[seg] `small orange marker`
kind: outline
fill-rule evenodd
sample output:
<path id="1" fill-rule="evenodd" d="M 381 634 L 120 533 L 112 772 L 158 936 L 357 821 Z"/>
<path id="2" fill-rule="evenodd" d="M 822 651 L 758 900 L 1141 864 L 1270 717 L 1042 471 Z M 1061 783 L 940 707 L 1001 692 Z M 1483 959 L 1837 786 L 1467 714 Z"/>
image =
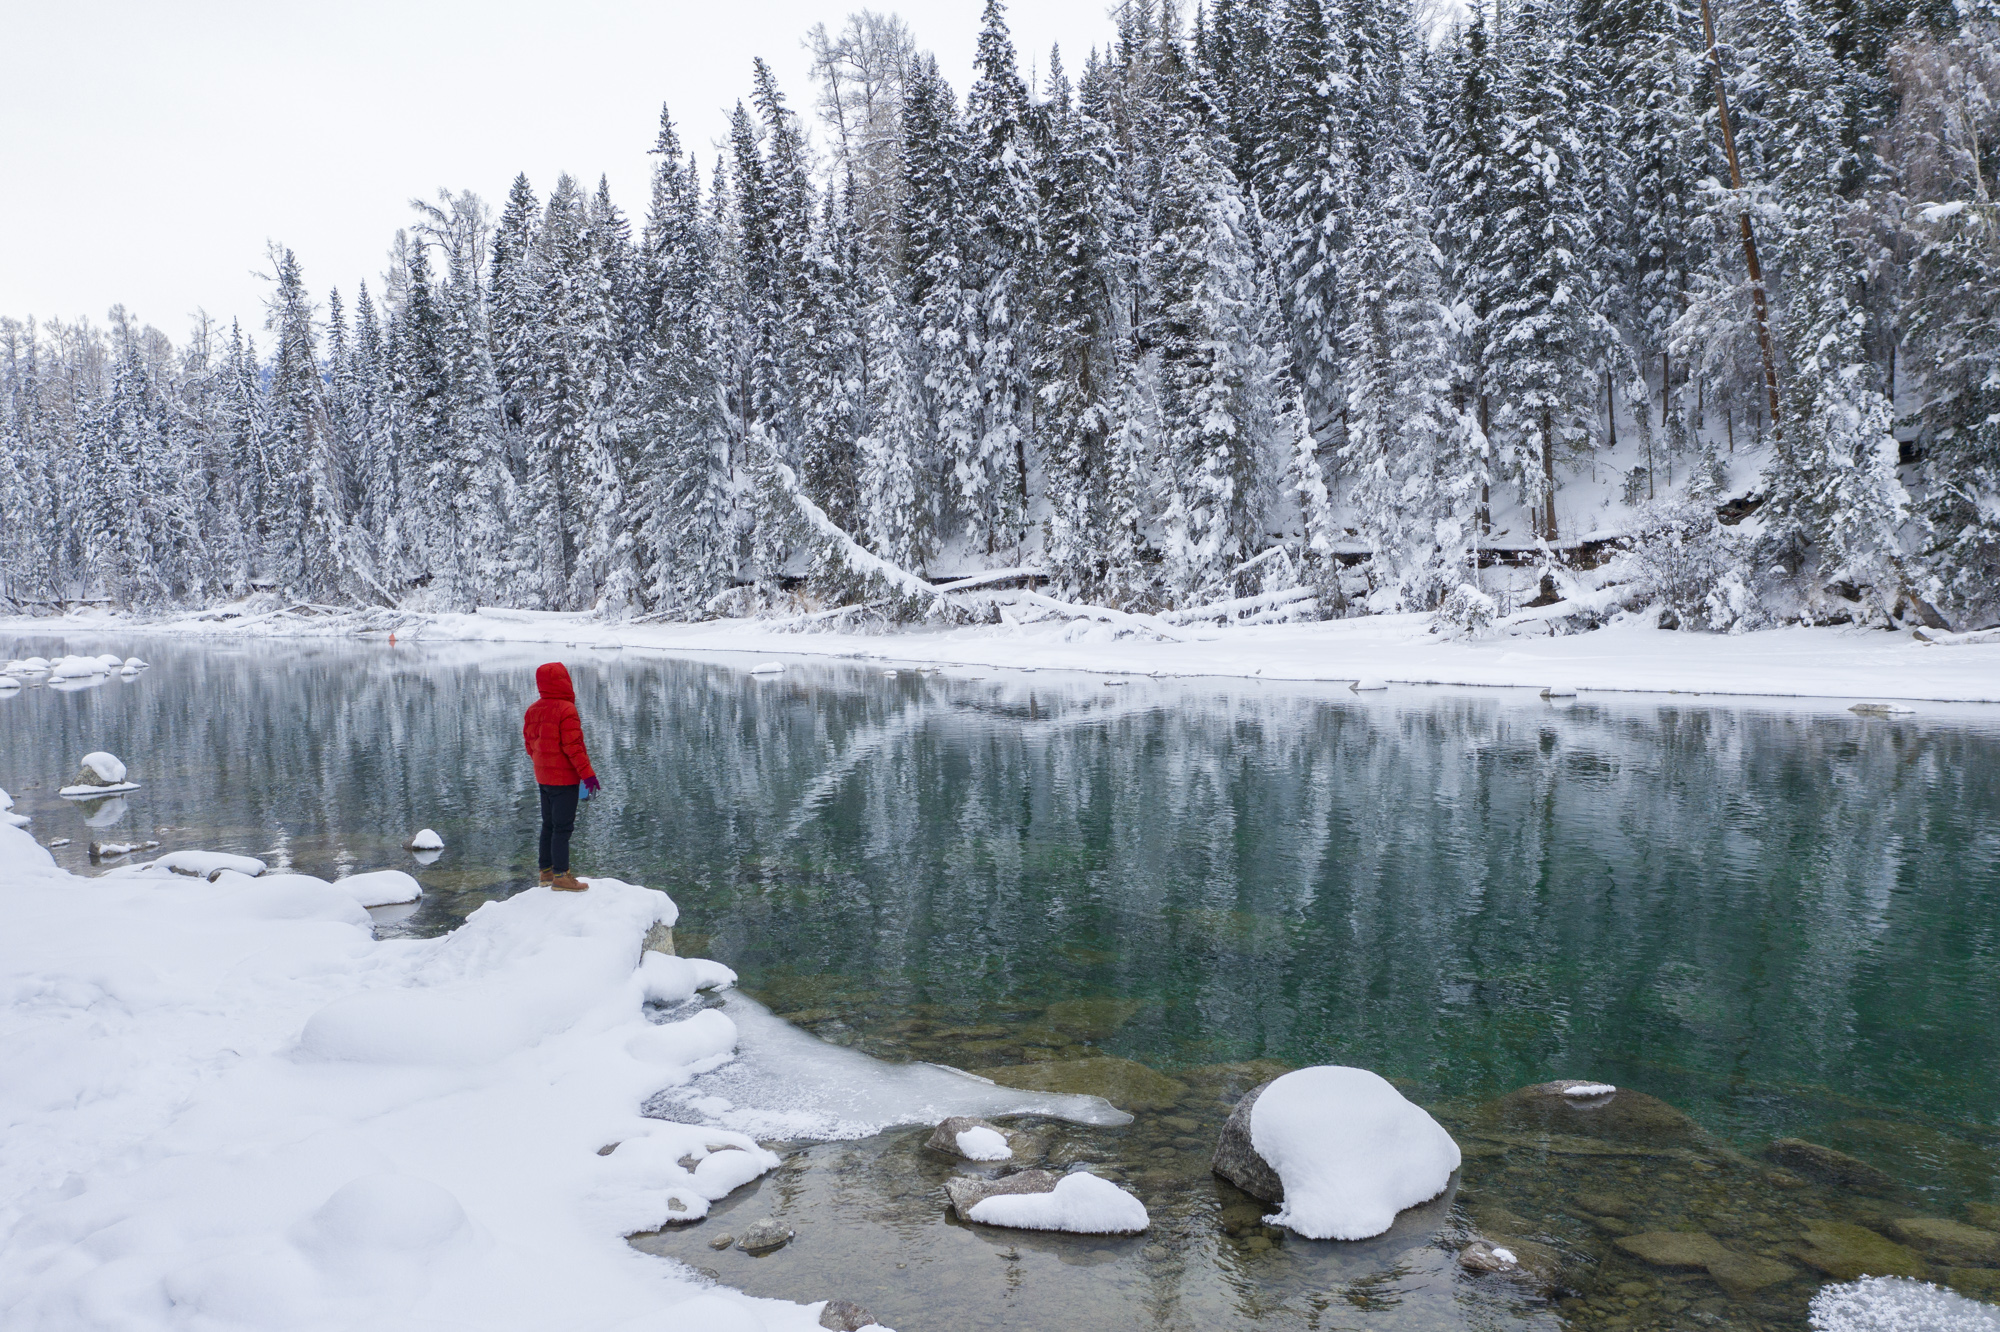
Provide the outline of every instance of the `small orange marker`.
<path id="1" fill-rule="evenodd" d="M 391 632 L 388 640 L 390 645 L 395 645 L 395 634 Z"/>

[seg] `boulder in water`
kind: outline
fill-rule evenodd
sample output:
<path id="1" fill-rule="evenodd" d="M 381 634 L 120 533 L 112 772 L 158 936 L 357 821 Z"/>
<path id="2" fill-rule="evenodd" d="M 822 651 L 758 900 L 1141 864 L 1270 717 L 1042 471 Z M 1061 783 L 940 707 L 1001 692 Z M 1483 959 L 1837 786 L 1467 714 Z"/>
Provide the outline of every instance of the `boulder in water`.
<path id="1" fill-rule="evenodd" d="M 927 1148 L 966 1160 L 984 1162 L 1011 1160 L 1014 1155 L 1013 1145 L 1006 1131 L 984 1119 L 968 1116 L 951 1116 L 939 1123 L 925 1144 Z"/>
<path id="2" fill-rule="evenodd" d="M 1251 1117 L 1256 1101 L 1270 1083 L 1266 1082 L 1252 1089 L 1239 1100 L 1221 1130 L 1211 1166 L 1212 1172 L 1253 1197 L 1272 1204 L 1282 1201 L 1284 1194 L 1283 1185 L 1277 1173 L 1256 1151 L 1251 1142 L 1250 1129 Z"/>
<path id="3" fill-rule="evenodd" d="M 765 1217 L 751 1224 L 738 1239 L 737 1247 L 745 1252 L 757 1254 L 772 1252 L 790 1242 L 795 1236 L 795 1231 L 772 1217 Z"/>
<path id="4" fill-rule="evenodd" d="M 414 852 L 439 851 L 443 849 L 444 843 L 440 835 L 432 829 L 425 828 L 412 835 L 403 845 L 403 849 Z"/>
<path id="5" fill-rule="evenodd" d="M 857 1332 L 861 1329 L 878 1325 L 868 1310 L 852 1301 L 840 1299 L 826 1301 L 818 1317 L 819 1326 L 832 1332 Z"/>
<path id="6" fill-rule="evenodd" d="M 1271 1191 L 1270 1176 L 1276 1176 L 1279 1210 L 1266 1220 L 1312 1239 L 1360 1240 L 1387 1232 L 1400 1212 L 1443 1194 L 1461 1161 L 1460 1149 L 1447 1131 L 1382 1077 L 1369 1070 L 1340 1066 L 1319 1066 L 1288 1073 L 1262 1086 L 1235 1109 L 1218 1143 L 1215 1171 L 1234 1170 L 1261 1190 Z M 1270 1175 L 1255 1169 L 1253 1156 Z"/>

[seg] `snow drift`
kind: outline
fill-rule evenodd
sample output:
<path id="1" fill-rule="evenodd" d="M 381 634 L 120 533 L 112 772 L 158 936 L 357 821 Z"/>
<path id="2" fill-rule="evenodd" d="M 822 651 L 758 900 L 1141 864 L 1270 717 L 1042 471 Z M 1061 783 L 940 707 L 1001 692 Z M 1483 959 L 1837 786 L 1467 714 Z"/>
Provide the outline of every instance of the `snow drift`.
<path id="1" fill-rule="evenodd" d="M 744 1134 L 644 1118 L 639 1107 L 663 1082 L 732 1057 L 735 1024 L 714 1009 L 660 1025 L 645 1016 L 648 997 L 728 982 L 728 969 L 683 958 L 641 963 L 641 939 L 674 909 L 665 894 L 599 877 L 586 895 L 535 888 L 476 910 L 460 929 L 442 938 L 375 940 L 360 893 L 307 875 L 213 869 L 213 881 L 150 866 L 84 879 L 63 872 L 25 832 L 0 826 L 0 904 L 11 924 L 1 942 L 0 1123 L 0 1300 L 10 1330 L 146 1327 L 349 1329 L 356 1327 L 611 1328 L 641 1320 L 666 1328 L 659 1312 L 702 1295 L 684 1270 L 634 1252 L 623 1235 L 706 1214 L 708 1203 L 771 1169 L 778 1159 Z M 774 1332 L 815 1328 L 812 1307 L 714 1294 L 708 1303 Z M 720 1325 L 688 1303 L 690 1332 Z"/>

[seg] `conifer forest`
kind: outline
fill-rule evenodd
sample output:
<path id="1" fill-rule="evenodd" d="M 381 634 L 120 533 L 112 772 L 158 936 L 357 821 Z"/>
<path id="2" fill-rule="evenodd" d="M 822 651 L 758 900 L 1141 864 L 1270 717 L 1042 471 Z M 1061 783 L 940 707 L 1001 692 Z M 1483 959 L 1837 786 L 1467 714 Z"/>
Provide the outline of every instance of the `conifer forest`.
<path id="1" fill-rule="evenodd" d="M 0 603 L 24 610 L 88 600 L 141 609 L 213 604 L 254 593 L 330 607 L 511 607 L 667 618 L 839 612 L 886 622 L 965 613 L 927 589 L 973 578 L 1030 580 L 1048 602 L 1141 612 L 1224 606 L 1248 620 L 1436 610 L 1458 598 L 1525 596 L 1606 561 L 1689 630 L 1835 621 L 1978 629 L 2000 619 L 2000 14 L 1994 0 L 1508 0 L 1441 17 L 1400 0 L 1126 0 L 1097 51 L 1017 53 L 998 0 L 978 29 L 972 85 L 951 88 L 900 19 L 868 11 L 810 33 L 814 85 L 785 89 L 757 62 L 720 150 L 690 143 L 663 109 L 644 217 L 625 215 L 602 180 L 517 178 L 492 204 L 468 190 L 418 202 L 378 281 L 343 291 L 313 286 L 310 256 L 273 247 L 266 322 L 160 332 L 118 307 L 101 323 L 0 319 Z"/>

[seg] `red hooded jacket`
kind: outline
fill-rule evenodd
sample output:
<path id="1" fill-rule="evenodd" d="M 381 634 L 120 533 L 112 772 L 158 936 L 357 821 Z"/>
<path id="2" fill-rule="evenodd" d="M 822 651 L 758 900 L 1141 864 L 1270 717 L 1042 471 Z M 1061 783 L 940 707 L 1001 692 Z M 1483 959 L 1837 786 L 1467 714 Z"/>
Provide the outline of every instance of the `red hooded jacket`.
<path id="1" fill-rule="evenodd" d="M 523 729 L 524 743 L 532 760 L 537 782 L 546 785 L 573 785 L 595 776 L 585 745 L 571 679 L 565 667 L 558 662 L 539 665 L 535 677 L 541 697 L 527 709 Z"/>

